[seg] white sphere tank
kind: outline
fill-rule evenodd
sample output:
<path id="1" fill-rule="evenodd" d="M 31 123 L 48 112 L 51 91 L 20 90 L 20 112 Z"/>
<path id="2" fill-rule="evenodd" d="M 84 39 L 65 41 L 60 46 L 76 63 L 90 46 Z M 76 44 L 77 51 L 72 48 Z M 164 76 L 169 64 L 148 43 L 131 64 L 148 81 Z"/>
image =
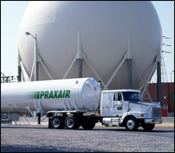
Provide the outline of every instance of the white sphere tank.
<path id="1" fill-rule="evenodd" d="M 78 30 L 81 44 L 81 48 L 89 62 L 93 68 L 105 84 L 107 83 L 123 59 L 129 49 L 132 60 L 132 85 L 134 89 L 138 89 L 146 83 L 154 65 L 156 57 L 160 55 L 162 39 L 162 32 L 160 22 L 156 11 L 151 2 L 145 1 L 81 1 L 46 1 L 34 2 L 30 2 L 30 3 L 25 12 L 20 26 L 19 39 L 19 50 L 22 61 L 29 76 L 31 72 L 34 58 L 34 39 L 30 36 L 25 35 L 25 32 L 29 32 L 33 35 L 37 34 L 37 49 L 42 61 L 53 79 L 62 79 L 69 68 L 75 57 L 78 49 Z M 128 88 L 128 83 L 127 60 L 126 60 L 108 86 L 109 89 Z M 98 79 L 90 67 L 84 59 L 83 61 L 83 77 L 93 77 Z M 76 61 L 72 67 L 66 78 L 74 78 L 78 77 L 78 62 Z M 48 75 L 41 64 L 39 64 L 39 80 L 45 80 L 49 79 Z"/>

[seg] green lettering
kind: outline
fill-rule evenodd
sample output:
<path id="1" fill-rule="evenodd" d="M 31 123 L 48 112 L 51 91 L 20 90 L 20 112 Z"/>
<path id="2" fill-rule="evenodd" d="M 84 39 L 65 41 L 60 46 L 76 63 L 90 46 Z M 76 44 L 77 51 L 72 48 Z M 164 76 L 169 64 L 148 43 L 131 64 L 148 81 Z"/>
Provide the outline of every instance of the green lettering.
<path id="1" fill-rule="evenodd" d="M 63 98 L 65 98 L 65 89 L 63 92 Z"/>
<path id="2" fill-rule="evenodd" d="M 70 98 L 70 90 L 54 90 L 52 91 L 41 91 L 31 92 L 30 97 L 33 99 L 43 99 L 58 98 Z"/>
<path id="3" fill-rule="evenodd" d="M 45 91 L 44 99 L 45 98 L 46 99 L 47 98 L 48 100 L 49 96 L 49 92 L 47 91 Z"/>
<path id="4" fill-rule="evenodd" d="M 53 98 L 53 91 L 51 91 L 49 95 L 49 98 Z"/>
<path id="5" fill-rule="evenodd" d="M 62 98 L 62 90 L 60 90 L 58 97 L 58 98 Z"/>
<path id="6" fill-rule="evenodd" d="M 67 90 L 66 93 L 66 98 L 70 98 L 70 90 Z"/>
<path id="7" fill-rule="evenodd" d="M 42 98 L 44 95 L 44 91 L 41 91 L 39 99 L 43 99 Z"/>
<path id="8" fill-rule="evenodd" d="M 57 96 L 58 90 L 56 90 L 55 92 L 54 90 L 54 94 L 53 98 L 57 98 Z"/>

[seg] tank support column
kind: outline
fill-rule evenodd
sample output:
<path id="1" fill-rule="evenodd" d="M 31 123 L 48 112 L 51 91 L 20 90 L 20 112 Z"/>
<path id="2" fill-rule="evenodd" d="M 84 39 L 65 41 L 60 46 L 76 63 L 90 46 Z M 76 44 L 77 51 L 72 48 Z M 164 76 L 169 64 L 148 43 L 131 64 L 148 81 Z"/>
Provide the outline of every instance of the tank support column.
<path id="1" fill-rule="evenodd" d="M 18 82 L 21 82 L 21 68 L 18 64 Z"/>
<path id="2" fill-rule="evenodd" d="M 26 35 L 29 35 L 34 38 L 34 60 L 35 70 L 34 77 L 34 81 L 38 81 L 38 58 L 37 55 L 38 57 L 37 48 L 37 35 L 36 33 L 34 37 L 30 32 L 25 32 Z M 31 78 L 32 76 L 33 71 L 32 69 Z"/>
<path id="3" fill-rule="evenodd" d="M 37 74 L 39 74 L 38 70 L 39 66 L 39 64 L 36 60 L 36 71 L 35 69 L 36 76 L 36 80 L 34 81 L 38 81 L 39 75 Z"/>
<path id="4" fill-rule="evenodd" d="M 157 63 L 157 97 L 158 103 L 159 101 L 162 108 L 162 95 L 161 82 L 161 63 L 159 60 Z"/>
<path id="5" fill-rule="evenodd" d="M 78 62 L 78 78 L 82 78 L 82 60 L 83 60 L 85 56 L 84 56 L 81 44 L 80 36 L 80 32 L 78 29 L 78 38 L 77 49 L 77 53 L 75 57 Z"/>
<path id="6" fill-rule="evenodd" d="M 132 59 L 129 59 L 127 60 L 128 64 L 128 88 L 131 89 L 132 89 Z"/>
<path id="7" fill-rule="evenodd" d="M 33 80 L 38 81 L 38 59 L 37 55 L 38 57 L 37 48 L 37 37 L 36 33 L 34 38 L 33 36 L 34 40 L 34 45 L 35 43 L 34 51 L 34 55 L 35 69 L 35 79 Z"/>
<path id="8" fill-rule="evenodd" d="M 130 32 L 129 30 L 128 37 L 128 45 L 126 57 L 127 61 L 128 69 L 128 88 L 131 89 L 132 89 L 132 59 L 131 44 L 130 36 Z"/>
<path id="9" fill-rule="evenodd" d="M 78 78 L 82 78 L 82 59 L 78 59 Z"/>
<path id="10" fill-rule="evenodd" d="M 21 59 L 20 58 L 20 54 L 18 50 L 18 81 L 21 82 L 21 68 L 20 63 Z"/>

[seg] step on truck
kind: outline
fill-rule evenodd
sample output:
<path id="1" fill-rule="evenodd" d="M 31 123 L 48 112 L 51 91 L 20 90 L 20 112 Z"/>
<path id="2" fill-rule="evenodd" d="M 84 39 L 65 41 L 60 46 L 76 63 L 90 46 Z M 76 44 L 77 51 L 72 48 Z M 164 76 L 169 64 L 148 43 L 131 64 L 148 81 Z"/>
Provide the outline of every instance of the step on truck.
<path id="1" fill-rule="evenodd" d="M 13 83 L 1 84 L 1 112 L 10 112 L 23 113 L 36 111 L 39 117 L 47 114 L 48 120 L 48 127 L 58 129 L 66 128 L 71 129 L 77 129 L 81 126 L 85 129 L 93 129 L 96 123 L 101 122 L 102 125 L 107 126 L 122 126 L 131 131 L 137 130 L 139 126 L 142 126 L 144 130 L 150 131 L 154 128 L 155 124 L 159 124 L 162 123 L 161 114 L 161 108 L 160 103 L 154 102 L 147 103 L 141 101 L 140 91 L 138 90 L 125 89 L 121 90 L 105 90 L 101 91 L 100 84 L 93 78 L 75 78 L 73 79 L 52 80 L 46 81 L 25 82 L 19 83 Z"/>

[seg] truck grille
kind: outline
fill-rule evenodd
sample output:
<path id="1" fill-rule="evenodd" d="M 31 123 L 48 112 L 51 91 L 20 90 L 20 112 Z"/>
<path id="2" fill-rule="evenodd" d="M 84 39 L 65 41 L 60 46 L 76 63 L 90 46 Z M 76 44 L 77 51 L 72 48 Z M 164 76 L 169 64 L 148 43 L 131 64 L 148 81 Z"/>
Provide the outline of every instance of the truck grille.
<path id="1" fill-rule="evenodd" d="M 161 115 L 161 108 L 157 108 L 156 107 L 152 108 L 152 117 L 159 117 L 160 119 Z"/>

